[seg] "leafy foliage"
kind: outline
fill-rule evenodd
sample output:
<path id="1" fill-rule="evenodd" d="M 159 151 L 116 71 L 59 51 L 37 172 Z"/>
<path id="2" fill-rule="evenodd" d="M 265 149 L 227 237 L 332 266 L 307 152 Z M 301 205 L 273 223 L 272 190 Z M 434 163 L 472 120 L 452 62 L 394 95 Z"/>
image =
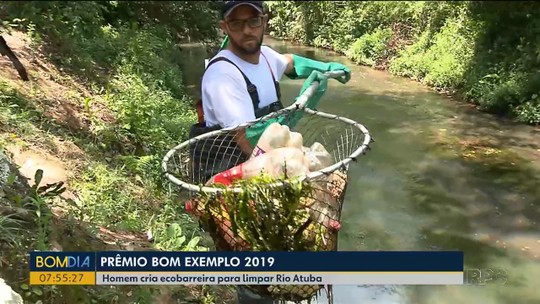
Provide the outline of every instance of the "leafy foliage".
<path id="1" fill-rule="evenodd" d="M 5 1 L 0 3 L 0 34 L 12 30 L 24 31 L 31 39 L 31 48 L 45 56 L 44 61 L 54 63 L 62 75 L 80 85 L 88 92 L 81 102 L 84 112 L 79 114 L 88 114 L 88 132 L 72 133 L 58 131 L 53 134 L 75 142 L 86 152 L 78 167 L 82 171 L 76 180 L 70 180 L 70 189 L 77 197 L 69 201 L 69 218 L 110 229 L 133 232 L 135 236 L 147 234 L 153 239 L 155 248 L 165 250 L 208 250 L 197 224 L 185 214 L 178 197 L 167 190 L 160 166 L 164 152 L 173 145 L 186 139 L 188 126 L 197 119 L 183 84 L 182 61 L 184 56 L 178 44 L 182 42 L 200 42 L 214 45 L 217 40 L 217 9 L 220 3 L 212 1 L 167 1 L 159 2 L 137 1 L 87 1 L 79 2 L 57 1 Z M 39 96 L 27 96 L 0 81 L 0 103 L 5 107 L 0 113 L 0 123 L 16 138 L 20 137 L 31 143 L 49 132 L 42 122 L 50 120 L 36 104 L 40 104 Z M 85 302 L 122 301 L 122 290 L 81 290 L 60 291 L 59 299 Z M 54 225 L 52 215 L 37 208 L 38 226 L 32 232 L 40 238 L 39 249 L 48 250 L 50 246 L 46 239 Z M 2 242 L 17 243 L 19 227 L 10 217 L 0 217 L 0 230 L 5 233 Z M 151 302 L 148 287 L 128 294 L 131 300 Z M 33 301 L 32 290 L 21 288 L 26 301 Z M 94 114 L 95 108 L 107 110 L 106 118 Z M 36 207 L 46 208 L 45 200 L 32 201 Z M 25 252 L 36 244 L 20 249 Z M 64 79 L 50 79 L 59 82 Z"/>
<path id="2" fill-rule="evenodd" d="M 374 32 L 362 36 L 356 40 L 348 52 L 349 57 L 357 63 L 373 66 L 374 67 L 379 64 L 386 55 L 387 50 L 386 46 L 388 41 L 392 35 L 392 29 L 379 29 Z"/>
<path id="3" fill-rule="evenodd" d="M 133 148 L 126 149 L 127 153 L 146 154 L 161 153 L 170 143 L 186 136 L 188 126 L 196 116 L 189 99 L 183 92 L 181 65 L 182 53 L 176 43 L 188 40 L 208 41 L 217 40 L 217 4 L 210 2 L 201 2 L 89 1 L 79 3 L 47 1 L 37 3 L 26 1 L 2 3 L 4 10 L 1 14 L 8 20 L 13 20 L 30 34 L 36 47 L 40 48 L 59 66 L 89 83 L 94 88 L 94 93 L 105 92 L 104 97 L 116 114 L 117 126 L 113 128 L 101 127 L 104 146 L 115 146 L 114 142 L 121 138 L 129 140 Z"/>
<path id="4" fill-rule="evenodd" d="M 540 87 L 537 79 L 540 68 L 540 17 L 534 13 L 539 11 L 540 5 L 536 2 L 418 1 L 319 1 L 276 1 L 269 5 L 272 18 L 269 22 L 272 34 L 280 38 L 302 41 L 315 46 L 329 48 L 345 54 L 357 63 L 388 69 L 391 73 L 416 79 L 441 90 L 456 92 L 486 111 L 515 118 L 520 121 L 532 124 L 540 124 L 538 98 Z"/>

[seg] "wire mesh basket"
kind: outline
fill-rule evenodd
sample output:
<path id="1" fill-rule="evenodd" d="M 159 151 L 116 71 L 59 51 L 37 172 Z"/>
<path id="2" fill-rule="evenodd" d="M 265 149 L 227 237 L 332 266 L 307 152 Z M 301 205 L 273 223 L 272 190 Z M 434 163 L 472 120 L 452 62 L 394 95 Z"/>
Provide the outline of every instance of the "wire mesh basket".
<path id="1" fill-rule="evenodd" d="M 293 179 L 284 177 L 273 179 L 257 191 L 247 191 L 241 186 L 227 188 L 215 185 L 204 185 L 213 175 L 248 161 L 249 159 L 235 143 L 240 129 L 232 130 L 220 130 L 197 137 L 185 142 L 171 150 L 164 162 L 166 175 L 175 184 L 189 191 L 191 197 L 188 203 L 198 217 L 202 226 L 212 237 L 218 250 L 229 251 L 259 250 L 282 251 L 337 250 L 337 238 L 342 207 L 347 187 L 349 163 L 353 161 L 369 147 L 370 137 L 363 126 L 346 118 L 304 108 L 286 110 L 282 115 L 289 116 L 302 111 L 303 117 L 292 130 L 303 135 L 303 145 L 309 147 L 315 143 L 321 143 L 332 157 L 332 165 Z M 258 285 L 248 287 L 260 295 L 268 295 L 290 301 L 309 299 L 324 286 L 317 285 L 289 286 L 270 286 Z M 261 241 L 265 246 L 252 246 L 262 237 L 267 238 Z M 273 218 L 272 213 L 277 209 L 282 210 Z M 280 197 L 278 203 L 272 200 Z M 237 207 L 230 203 L 236 201 Z M 258 213 L 266 216 L 257 217 Z"/>
<path id="2" fill-rule="evenodd" d="M 337 238 L 340 227 L 341 212 L 348 183 L 349 164 L 368 150 L 371 138 L 367 129 L 362 125 L 350 119 L 306 108 L 301 100 L 288 107 L 251 122 L 233 128 L 216 130 L 195 137 L 180 144 L 169 151 L 163 159 L 162 168 L 166 177 L 174 184 L 187 191 L 189 197 L 185 208 L 197 216 L 202 227 L 211 235 L 217 250 L 226 251 L 337 251 Z M 275 122 L 289 126 L 291 131 L 301 133 L 304 148 L 321 144 L 330 156 L 325 166 L 313 166 L 313 171 L 290 161 L 299 154 L 305 155 L 305 150 L 291 149 L 272 160 L 283 160 L 282 164 L 267 172 L 251 175 L 226 186 L 214 183 L 216 175 L 225 171 L 244 170 L 242 166 L 272 154 L 269 152 L 252 158 L 242 145 L 251 134 L 257 134 L 261 124 Z M 300 301 L 312 299 L 325 286 L 321 285 L 249 285 L 248 288 L 257 294 L 285 301 Z"/>

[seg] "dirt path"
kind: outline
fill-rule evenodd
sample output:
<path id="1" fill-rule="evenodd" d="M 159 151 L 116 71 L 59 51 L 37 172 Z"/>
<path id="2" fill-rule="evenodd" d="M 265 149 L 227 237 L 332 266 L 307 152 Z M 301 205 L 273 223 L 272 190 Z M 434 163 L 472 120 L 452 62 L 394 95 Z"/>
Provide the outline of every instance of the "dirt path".
<path id="1" fill-rule="evenodd" d="M 40 118 L 44 124 L 49 121 L 65 133 L 45 132 L 39 128 L 26 133 L 37 133 L 20 137 L 16 134 L 10 132 L 5 148 L 12 160 L 19 168 L 21 175 L 27 178 L 30 186 L 34 184 L 35 173 L 39 169 L 44 170 L 41 185 L 64 182 L 67 190 L 61 195 L 65 199 L 77 199 L 76 193 L 70 186 L 80 175 L 90 157 L 86 155 L 85 150 L 64 134 L 80 135 L 89 132 L 92 125 L 91 119 L 107 122 L 113 122 L 111 111 L 107 110 L 102 101 L 92 94 L 84 86 L 49 62 L 43 55 L 31 48 L 29 38 L 24 34 L 15 31 L 10 35 L 3 35 L 7 43 L 28 71 L 30 80 L 26 82 L 21 80 L 10 60 L 4 56 L 0 56 L 0 81 L 17 90 L 27 104 L 23 104 L 28 110 L 41 112 Z M 116 232 L 100 227 L 95 236 L 100 243 L 111 249 L 133 250 L 143 248 L 149 248 L 151 244 L 143 234 Z M 63 214 L 59 209 L 54 220 L 56 229 L 51 239 L 57 249 L 75 246 L 71 241 L 86 243 L 92 248 L 97 248 L 94 238 L 87 233 L 64 230 Z M 85 97 L 93 100 L 86 109 L 84 103 Z M 62 238 L 71 233 L 79 234 L 74 238 Z"/>

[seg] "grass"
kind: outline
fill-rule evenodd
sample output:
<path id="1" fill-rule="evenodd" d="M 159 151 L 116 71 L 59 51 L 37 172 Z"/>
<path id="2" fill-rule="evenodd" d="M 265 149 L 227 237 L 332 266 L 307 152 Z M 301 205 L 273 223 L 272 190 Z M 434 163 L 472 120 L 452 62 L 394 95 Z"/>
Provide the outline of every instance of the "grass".
<path id="1" fill-rule="evenodd" d="M 27 42 L 15 41 L 13 50 L 28 70 L 31 81 L 21 82 L 10 72 L 11 66 L 0 65 L 0 145 L 13 160 L 24 152 L 43 164 L 45 178 L 51 178 L 56 165 L 67 172 L 65 192 L 38 193 L 27 185 L 16 185 L 22 192 L 11 189 L 2 203 L 23 213 L 24 220 L 8 217 L 0 217 L 1 247 L 10 254 L 1 256 L 1 262 L 16 267 L 2 268 L 2 276 L 29 303 L 128 303 L 158 303 L 184 299 L 194 303 L 222 303 L 230 297 L 229 289 L 222 287 L 148 287 L 128 286 L 96 287 L 54 286 L 41 288 L 28 286 L 27 252 L 34 249 L 91 251 L 115 249 L 192 250 L 210 250 L 212 244 L 194 221 L 184 212 L 181 200 L 174 191 L 169 192 L 168 185 L 161 174 L 160 162 L 166 151 L 186 138 L 189 126 L 196 118 L 191 98 L 185 94 L 180 61 L 183 55 L 176 44 L 180 36 L 212 38 L 215 28 L 212 5 L 206 4 L 165 3 L 156 11 L 147 9 L 143 3 L 91 2 L 75 3 L 44 2 L 39 5 L 20 3 L 1 3 L 2 29 L 17 29 L 15 37 L 28 38 Z M 192 19 L 202 14 L 207 17 Z"/>
<path id="2" fill-rule="evenodd" d="M 18 238 L 21 233 L 22 229 L 22 224 L 23 222 L 15 218 L 11 215 L 0 215 L 0 241 L 8 246 L 13 246 L 17 245 Z"/>
<path id="3" fill-rule="evenodd" d="M 74 159 L 61 159 L 68 167 L 79 168 L 76 174 L 81 178 L 71 181 L 70 190 L 77 196 L 73 200 L 57 197 L 44 197 L 40 195 L 21 198 L 28 203 L 21 207 L 33 211 L 32 222 L 26 222 L 7 216 L 0 216 L 0 233 L 3 245 L 8 246 L 14 253 L 6 258 L 5 263 L 16 265 L 18 261 L 27 259 L 25 252 L 29 250 L 50 250 L 54 248 L 54 243 L 59 243 L 63 250 L 98 250 L 97 248 L 80 240 L 78 249 L 69 241 L 62 240 L 63 234 L 58 231 L 57 221 L 71 221 L 69 225 L 81 227 L 84 223 L 84 238 L 99 238 L 97 233 L 101 227 L 124 234 L 134 234 L 138 242 L 147 243 L 149 247 L 159 250 L 209 250 L 211 243 L 204 238 L 195 222 L 184 214 L 180 201 L 162 189 L 162 181 L 155 181 L 159 171 L 142 174 L 148 170 L 157 170 L 159 155 L 151 156 L 121 156 L 107 160 L 93 158 L 91 152 L 103 149 L 92 141 L 74 137 L 73 139 L 83 143 L 90 152 L 82 162 L 72 166 Z M 37 111 L 30 106 L 34 101 L 25 98 L 4 82 L 1 86 L 2 104 L 11 106 L 3 106 L 0 120 L 3 130 L 1 137 L 3 146 L 14 145 L 43 150 L 50 154 L 54 152 L 46 142 L 61 137 L 50 130 Z M 92 292 L 84 287 L 72 287 L 76 291 L 66 292 L 65 288 L 45 287 L 29 287 L 25 271 L 20 271 L 16 280 L 16 274 L 4 274 L 14 282 L 21 283 L 12 287 L 30 303 L 54 303 L 61 298 L 69 295 L 95 303 L 118 299 L 125 290 L 121 288 L 114 288 L 107 291 L 99 287 L 100 292 Z M 153 303 L 157 288 L 135 287 L 130 290 L 134 299 L 138 298 L 141 303 Z M 201 301 L 211 303 L 212 293 L 199 295 Z M 62 216 L 53 214 L 51 208 L 56 205 L 60 206 Z M 144 239 L 146 235 L 152 236 L 152 241 Z M 16 205 L 18 201 L 14 200 L 11 204 Z M 70 140 L 66 135 L 62 140 Z"/>
<path id="4" fill-rule="evenodd" d="M 88 96 L 81 93 L 80 87 L 89 87 L 88 83 L 69 81 L 54 82 L 64 92 L 52 91 L 35 83 L 29 86 L 5 77 L 0 78 L 0 143 L 9 153 L 14 147 L 43 154 L 58 159 L 70 174 L 67 183 L 70 196 L 61 196 L 61 192 L 49 194 L 28 187 L 28 194 L 8 198 L 6 204 L 29 211 L 30 217 L 24 220 L 2 215 L 0 219 L 0 235 L 2 251 L 11 253 L 2 257 L 0 263 L 17 266 L 11 269 L 3 268 L 2 274 L 13 288 L 29 303 L 58 303 L 64 300 L 88 303 L 119 302 L 157 303 L 164 296 L 186 298 L 199 303 L 222 303 L 230 292 L 227 287 L 209 288 L 202 286 L 190 288 L 179 286 L 168 288 L 135 286 L 127 287 L 108 287 L 56 286 L 36 287 L 28 286 L 28 265 L 19 263 L 27 260 L 28 250 L 78 250 L 89 251 L 133 248 L 135 249 L 209 251 L 213 245 L 194 220 L 184 212 L 182 203 L 175 193 L 168 191 L 167 182 L 161 176 L 160 161 L 166 149 L 186 137 L 187 127 L 194 115 L 187 107 L 190 97 L 168 90 L 159 80 L 153 81 L 128 62 L 117 65 L 119 73 L 113 76 L 105 89 L 94 91 Z M 61 111 L 60 106 L 75 108 L 71 122 L 66 112 Z M 150 58 L 143 52 L 132 56 Z M 104 119 L 104 112 L 109 113 L 112 119 Z M 178 77 L 165 72 L 164 77 Z M 65 75 L 54 79 L 68 79 Z M 43 69 L 40 76 L 46 76 Z"/>

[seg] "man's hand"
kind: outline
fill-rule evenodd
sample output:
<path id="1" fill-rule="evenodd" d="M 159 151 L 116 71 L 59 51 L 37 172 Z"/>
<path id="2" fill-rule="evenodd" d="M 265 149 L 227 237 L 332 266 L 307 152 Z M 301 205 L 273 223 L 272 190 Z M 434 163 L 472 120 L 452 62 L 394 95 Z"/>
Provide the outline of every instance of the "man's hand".
<path id="1" fill-rule="evenodd" d="M 351 78 L 351 73 L 350 68 L 340 63 L 336 62 L 331 62 L 327 63 L 311 59 L 294 54 L 285 54 L 285 55 L 289 61 L 285 74 L 292 79 L 306 79 L 310 76 L 313 71 L 317 71 L 322 73 L 326 72 L 343 70 L 345 73 L 344 77 L 336 78 L 339 82 L 344 83 L 348 82 Z"/>
<path id="2" fill-rule="evenodd" d="M 288 62 L 287 66 L 285 70 L 284 74 L 295 74 L 294 71 L 294 65 L 293 54 L 285 54 L 283 55 L 287 58 Z"/>
<path id="3" fill-rule="evenodd" d="M 345 75 L 341 77 L 337 78 L 334 78 L 338 81 L 344 84 L 348 82 L 351 78 L 351 73 L 350 69 L 346 66 L 340 63 L 335 62 L 331 62 L 329 63 L 328 64 L 328 71 L 339 71 L 343 70 L 345 73 Z"/>

